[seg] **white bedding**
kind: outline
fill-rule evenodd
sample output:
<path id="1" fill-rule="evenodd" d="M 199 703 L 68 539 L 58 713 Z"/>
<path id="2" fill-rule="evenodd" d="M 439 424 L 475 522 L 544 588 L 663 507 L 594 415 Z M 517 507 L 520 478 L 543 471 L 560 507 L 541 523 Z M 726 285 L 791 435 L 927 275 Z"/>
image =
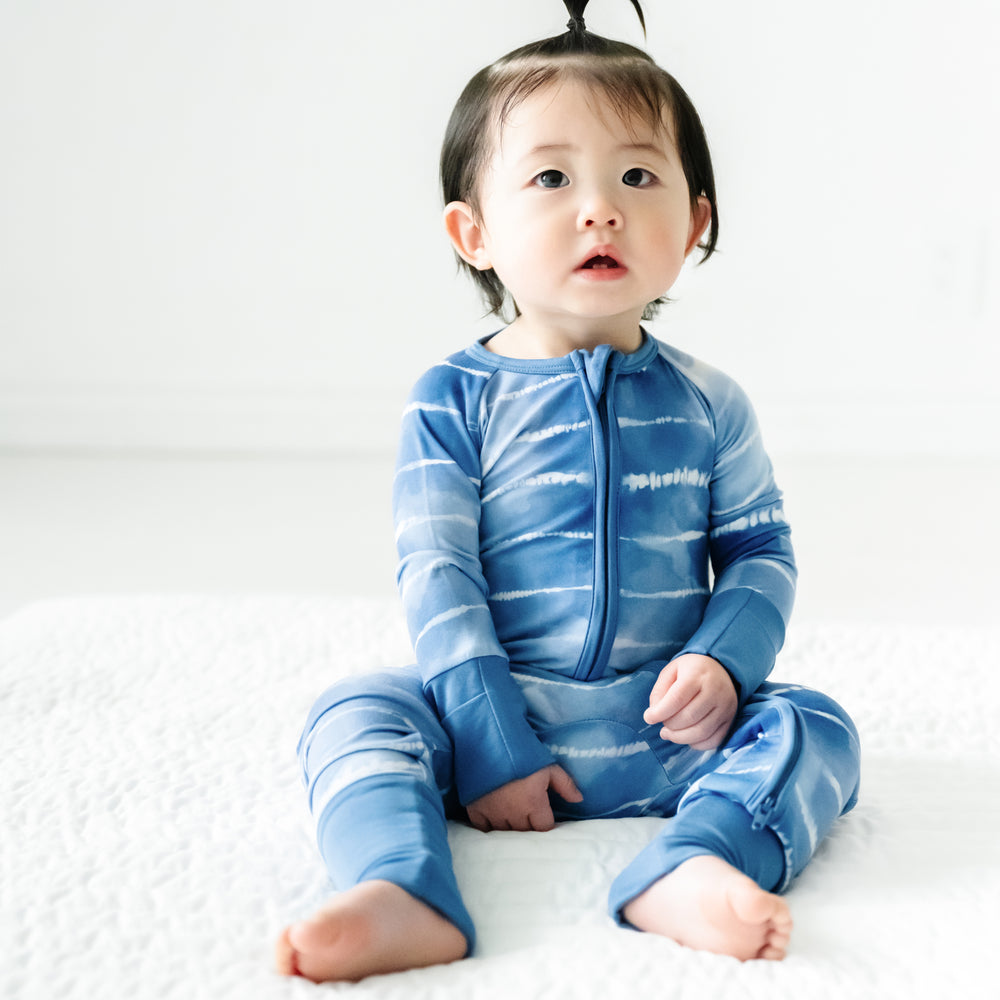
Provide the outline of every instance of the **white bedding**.
<path id="1" fill-rule="evenodd" d="M 409 646 L 395 604 L 311 597 L 151 598 L 50 601 L 24 609 L 0 624 L 0 996 L 14 1000 L 53 998 L 299 998 L 342 994 L 359 998 L 700 998 L 843 998 L 1000 997 L 997 961 L 1000 930 L 1000 739 L 1000 631 L 795 625 L 774 677 L 821 687 L 842 702 L 860 724 L 864 752 L 861 802 L 838 826 L 788 896 L 797 928 L 785 963 L 741 963 L 615 927 L 605 915 L 604 896 L 612 877 L 647 840 L 661 820 L 608 820 L 562 826 L 547 834 L 481 833 L 456 825 L 451 831 L 458 875 L 480 935 L 477 955 L 454 965 L 323 988 L 275 976 L 270 967 L 271 941 L 284 924 L 311 911 L 330 891 L 312 839 L 293 756 L 298 731 L 312 699 L 337 676 L 409 661 Z"/>

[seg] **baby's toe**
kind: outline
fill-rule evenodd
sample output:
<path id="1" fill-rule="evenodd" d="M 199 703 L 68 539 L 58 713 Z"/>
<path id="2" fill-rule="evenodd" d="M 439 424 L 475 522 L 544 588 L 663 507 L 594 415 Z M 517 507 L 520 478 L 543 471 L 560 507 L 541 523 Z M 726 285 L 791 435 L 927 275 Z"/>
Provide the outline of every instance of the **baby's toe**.
<path id="1" fill-rule="evenodd" d="M 289 930 L 287 927 L 279 937 L 275 945 L 275 967 L 278 974 L 286 976 L 294 976 L 298 974 L 295 950 L 289 939 Z"/>

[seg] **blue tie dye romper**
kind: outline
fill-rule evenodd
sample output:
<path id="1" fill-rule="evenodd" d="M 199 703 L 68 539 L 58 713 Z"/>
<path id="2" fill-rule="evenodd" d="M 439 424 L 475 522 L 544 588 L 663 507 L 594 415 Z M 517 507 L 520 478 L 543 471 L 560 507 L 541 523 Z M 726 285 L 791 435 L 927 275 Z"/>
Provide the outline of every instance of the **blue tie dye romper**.
<path id="1" fill-rule="evenodd" d="M 310 714 L 298 749 L 322 856 L 338 888 L 377 878 L 395 882 L 451 919 L 473 944 L 474 930 L 455 883 L 448 851 L 446 817 L 462 817 L 462 807 L 501 785 L 557 762 L 569 772 L 584 795 L 581 803 L 552 802 L 557 820 L 629 816 L 675 816 L 612 885 L 609 909 L 618 921 L 627 901 L 691 856 L 719 854 L 770 890 L 781 891 L 801 871 L 834 821 L 857 800 L 859 744 L 855 726 L 835 701 L 813 690 L 767 682 L 792 608 L 796 571 L 782 504 L 748 399 L 730 378 L 645 334 L 639 351 L 625 355 L 607 347 L 546 360 L 515 360 L 492 354 L 479 342 L 434 367 L 418 382 L 405 409 L 394 491 L 399 584 L 417 659 L 415 667 L 341 681 L 322 695 Z M 723 746 L 708 752 L 666 742 L 642 718 L 655 677 L 669 660 L 683 652 L 709 655 L 727 667 L 739 694 L 739 712 Z"/>

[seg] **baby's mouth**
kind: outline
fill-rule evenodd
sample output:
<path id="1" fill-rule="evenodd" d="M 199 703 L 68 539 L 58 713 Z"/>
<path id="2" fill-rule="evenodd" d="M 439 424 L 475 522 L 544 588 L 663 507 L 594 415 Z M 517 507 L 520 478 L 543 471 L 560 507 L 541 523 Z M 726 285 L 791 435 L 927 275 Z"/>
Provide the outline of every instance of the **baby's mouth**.
<path id="1" fill-rule="evenodd" d="M 614 258 L 603 255 L 596 255 L 583 263 L 581 269 L 603 270 L 610 269 L 617 269 L 620 265 Z"/>

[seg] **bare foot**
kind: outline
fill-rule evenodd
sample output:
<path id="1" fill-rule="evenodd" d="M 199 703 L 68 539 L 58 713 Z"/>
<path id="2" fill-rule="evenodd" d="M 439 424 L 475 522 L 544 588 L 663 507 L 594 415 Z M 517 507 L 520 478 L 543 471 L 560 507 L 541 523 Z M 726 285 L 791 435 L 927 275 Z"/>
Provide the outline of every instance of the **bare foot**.
<path id="1" fill-rule="evenodd" d="M 762 889 L 751 879 L 717 856 L 697 856 L 686 861 L 626 905 L 623 915 L 634 927 L 663 935 L 691 948 L 733 956 L 743 961 L 754 959 L 784 959 L 792 928 L 791 915 L 783 899 Z"/>
<path id="2" fill-rule="evenodd" d="M 291 976 L 298 975 L 315 982 L 335 980 L 357 981 L 367 976 L 450 962 L 462 958 L 467 950 L 467 942 L 463 934 L 445 918 L 398 886 L 386 881 L 375 880 L 361 883 L 341 894 L 307 920 L 292 925 L 282 933 L 276 945 L 275 959 L 278 973 Z"/>

